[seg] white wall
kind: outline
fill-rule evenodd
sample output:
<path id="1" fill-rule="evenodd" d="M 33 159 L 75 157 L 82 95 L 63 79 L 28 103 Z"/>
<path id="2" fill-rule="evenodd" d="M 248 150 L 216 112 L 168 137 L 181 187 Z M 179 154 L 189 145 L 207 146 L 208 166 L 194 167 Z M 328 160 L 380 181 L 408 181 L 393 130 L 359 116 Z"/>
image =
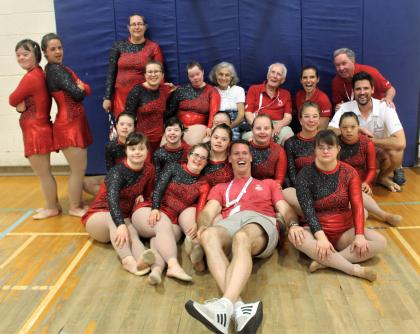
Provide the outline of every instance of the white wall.
<path id="1" fill-rule="evenodd" d="M 25 72 L 16 64 L 14 49 L 17 42 L 25 38 L 33 39 L 39 43 L 43 35 L 47 33 L 56 31 L 55 17 L 53 0 L 1 0 L 0 13 L 0 166 L 25 166 L 29 165 L 28 161 L 23 154 L 23 145 L 22 136 L 18 121 L 19 115 L 14 109 L 8 105 L 8 96 L 16 87 L 19 81 Z M 62 154 L 52 153 L 52 164 L 57 165 L 65 165 L 66 163 Z M 54 104 L 53 109 L 53 114 L 55 114 L 56 109 Z M 41 65 L 45 65 L 44 59 Z"/>

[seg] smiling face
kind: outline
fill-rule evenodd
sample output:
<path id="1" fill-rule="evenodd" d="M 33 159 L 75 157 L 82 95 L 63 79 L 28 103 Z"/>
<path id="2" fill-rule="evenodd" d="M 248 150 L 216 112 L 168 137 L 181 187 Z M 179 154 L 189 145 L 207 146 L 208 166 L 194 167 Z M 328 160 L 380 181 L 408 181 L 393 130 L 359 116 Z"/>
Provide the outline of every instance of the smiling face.
<path id="1" fill-rule="evenodd" d="M 148 150 L 146 145 L 144 143 L 140 143 L 136 145 L 131 145 L 126 147 L 126 153 L 127 159 L 130 165 L 135 166 L 142 165 L 145 161 L 147 157 Z"/>
<path id="2" fill-rule="evenodd" d="M 145 24 L 144 20 L 141 16 L 137 15 L 134 15 L 130 17 L 129 25 L 127 27 L 130 34 L 130 38 L 135 41 L 139 41 L 144 39 L 144 35 L 147 29 L 147 25 Z"/>
<path id="3" fill-rule="evenodd" d="M 254 121 L 252 130 L 253 138 L 254 143 L 261 146 L 261 145 L 265 145 L 269 143 L 271 139 L 273 130 L 272 127 L 272 123 L 270 119 L 266 117 L 257 117 Z"/>
<path id="4" fill-rule="evenodd" d="M 320 123 L 320 115 L 319 111 L 316 107 L 308 106 L 303 109 L 302 110 L 301 117 L 299 120 L 303 131 L 312 132 L 317 130 Z"/>
<path id="5" fill-rule="evenodd" d="M 357 121 L 354 117 L 344 117 L 340 122 L 340 126 L 339 126 L 341 134 L 341 137 L 344 142 L 348 144 L 353 144 L 357 142 L 358 141 L 359 131 L 359 125 Z"/>
<path id="6" fill-rule="evenodd" d="M 334 59 L 334 64 L 336 68 L 337 75 L 344 79 L 349 80 L 353 77 L 354 72 L 355 64 L 346 54 L 338 54 Z"/>
<path id="7" fill-rule="evenodd" d="M 283 67 L 280 65 L 272 65 L 267 74 L 267 85 L 273 88 L 278 88 L 285 80 L 283 71 Z"/>
<path id="8" fill-rule="evenodd" d="M 180 143 L 181 141 L 182 135 L 182 131 L 179 125 L 177 124 L 173 124 L 175 125 L 167 126 L 165 129 L 165 138 L 167 142 L 174 146 Z"/>
<path id="9" fill-rule="evenodd" d="M 145 70 L 145 79 L 147 83 L 150 87 L 158 87 L 162 81 L 163 77 L 163 71 L 162 67 L 158 64 L 152 63 L 146 65 Z"/>
<path id="10" fill-rule="evenodd" d="M 372 97 L 373 92 L 374 94 L 374 89 L 369 81 L 370 80 L 359 80 L 354 83 L 354 89 L 353 87 L 354 94 L 354 98 L 357 102 L 359 105 L 364 106 L 370 102 Z"/>
<path id="11" fill-rule="evenodd" d="M 189 81 L 194 88 L 202 88 L 204 85 L 204 71 L 200 70 L 197 66 L 195 66 L 187 70 L 187 72 Z"/>
<path id="12" fill-rule="evenodd" d="M 34 68 L 37 64 L 37 63 L 33 50 L 25 50 L 25 47 L 21 47 L 16 50 L 16 59 L 21 68 L 27 71 L 28 71 Z"/>
<path id="13" fill-rule="evenodd" d="M 229 134 L 225 129 L 217 128 L 219 129 L 214 130 L 210 140 L 211 146 L 211 150 L 215 152 L 216 153 L 223 153 L 227 152 L 230 143 L 230 139 Z"/>
<path id="14" fill-rule="evenodd" d="M 47 60 L 49 63 L 56 64 L 61 64 L 63 60 L 63 57 L 64 53 L 61 41 L 58 39 L 52 39 L 48 41 L 47 46 L 44 52 Z"/>
<path id="15" fill-rule="evenodd" d="M 133 132 L 135 128 L 134 121 L 132 117 L 125 115 L 121 115 L 118 119 L 116 126 L 117 133 L 119 137 L 119 139 L 125 141 L 125 140 L 129 134 Z"/>
<path id="16" fill-rule="evenodd" d="M 227 89 L 230 85 L 232 81 L 233 76 L 229 69 L 226 67 L 221 67 L 216 73 L 216 78 L 218 86 L 223 90 Z"/>
<path id="17" fill-rule="evenodd" d="M 303 88 L 307 94 L 310 94 L 314 92 L 317 87 L 318 81 L 319 83 L 319 78 L 317 75 L 315 70 L 311 68 L 307 69 L 302 72 L 301 80 L 300 81 Z"/>
<path id="18" fill-rule="evenodd" d="M 207 164 L 209 153 L 205 148 L 198 146 L 193 149 L 188 156 L 187 166 L 188 168 L 192 173 L 199 174 Z"/>
<path id="19" fill-rule="evenodd" d="M 229 158 L 229 162 L 231 163 L 232 167 L 235 177 L 245 177 L 251 175 L 251 169 L 252 157 L 249 146 L 245 144 L 239 143 L 235 143 L 231 148 Z"/>

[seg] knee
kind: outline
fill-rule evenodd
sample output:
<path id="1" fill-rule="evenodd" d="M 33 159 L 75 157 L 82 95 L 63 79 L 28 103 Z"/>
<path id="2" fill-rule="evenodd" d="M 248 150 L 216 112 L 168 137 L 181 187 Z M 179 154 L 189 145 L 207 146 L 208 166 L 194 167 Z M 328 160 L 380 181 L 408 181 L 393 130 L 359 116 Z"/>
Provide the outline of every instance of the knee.
<path id="1" fill-rule="evenodd" d="M 387 242 L 386 238 L 382 235 L 378 233 L 376 240 L 375 239 L 378 248 L 378 252 L 382 252 L 386 248 L 387 244 Z"/>
<path id="2" fill-rule="evenodd" d="M 213 248 L 212 245 L 214 245 L 219 242 L 219 239 L 216 232 L 214 228 L 210 227 L 210 228 L 205 229 L 201 234 L 200 242 L 204 248 Z"/>
<path id="3" fill-rule="evenodd" d="M 242 230 L 238 230 L 233 237 L 233 249 L 242 248 L 251 249 L 251 241 L 247 232 Z"/>

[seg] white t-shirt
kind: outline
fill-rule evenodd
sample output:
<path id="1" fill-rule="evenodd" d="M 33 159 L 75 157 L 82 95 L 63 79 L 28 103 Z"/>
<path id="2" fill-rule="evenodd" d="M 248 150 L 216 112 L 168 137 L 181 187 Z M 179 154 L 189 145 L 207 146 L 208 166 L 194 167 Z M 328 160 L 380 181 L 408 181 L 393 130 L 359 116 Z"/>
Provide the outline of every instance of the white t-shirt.
<path id="1" fill-rule="evenodd" d="M 237 110 L 237 103 L 245 103 L 245 93 L 243 88 L 235 85 L 235 86 L 228 87 L 226 90 L 222 90 L 217 87 L 216 87 L 221 97 L 221 100 L 220 111 L 235 110 Z"/>
<path id="2" fill-rule="evenodd" d="M 339 110 L 335 114 L 332 120 L 330 121 L 329 126 L 335 128 L 339 128 L 339 122 L 343 113 L 351 111 L 357 115 L 361 127 L 365 128 L 372 132 L 375 138 L 385 138 L 404 128 L 403 127 L 394 108 L 388 107 L 386 103 L 372 97 L 372 110 L 367 119 L 363 117 L 358 107 L 357 101 L 353 100 L 342 104 Z"/>

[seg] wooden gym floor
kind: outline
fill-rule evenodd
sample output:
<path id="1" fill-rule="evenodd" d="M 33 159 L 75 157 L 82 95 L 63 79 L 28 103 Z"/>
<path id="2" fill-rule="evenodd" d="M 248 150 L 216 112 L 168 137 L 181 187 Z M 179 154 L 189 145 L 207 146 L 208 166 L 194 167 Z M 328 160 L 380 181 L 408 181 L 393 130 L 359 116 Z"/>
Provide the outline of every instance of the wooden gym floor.
<path id="1" fill-rule="evenodd" d="M 193 274 L 194 284 L 184 284 L 165 278 L 161 286 L 151 288 L 144 277 L 134 277 L 123 270 L 111 246 L 94 242 L 87 236 L 79 219 L 65 215 L 41 221 L 31 220 L 33 210 L 41 206 L 43 201 L 37 179 L 31 176 L 14 177 L 0 177 L 0 333 L 205 333 L 207 329 L 185 313 L 184 304 L 188 299 L 202 301 L 219 296 L 214 280 L 208 272 L 202 275 Z M 365 264 L 378 270 L 378 280 L 372 283 L 331 270 L 324 270 L 311 274 L 307 270 L 308 260 L 299 254 L 288 242 L 268 260 L 255 262 L 252 276 L 243 295 L 245 301 L 263 300 L 264 318 L 259 333 L 420 333 L 420 198 L 419 169 L 406 169 L 408 181 L 401 193 L 392 194 L 381 188 L 375 188 L 375 197 L 384 209 L 402 215 L 405 219 L 399 228 L 391 228 L 369 217 L 367 225 L 386 235 L 388 246 L 385 252 Z M 58 176 L 59 194 L 62 205 L 66 210 L 66 176 Z M 181 254 L 183 266 L 189 273 L 193 273 L 189 261 Z"/>

